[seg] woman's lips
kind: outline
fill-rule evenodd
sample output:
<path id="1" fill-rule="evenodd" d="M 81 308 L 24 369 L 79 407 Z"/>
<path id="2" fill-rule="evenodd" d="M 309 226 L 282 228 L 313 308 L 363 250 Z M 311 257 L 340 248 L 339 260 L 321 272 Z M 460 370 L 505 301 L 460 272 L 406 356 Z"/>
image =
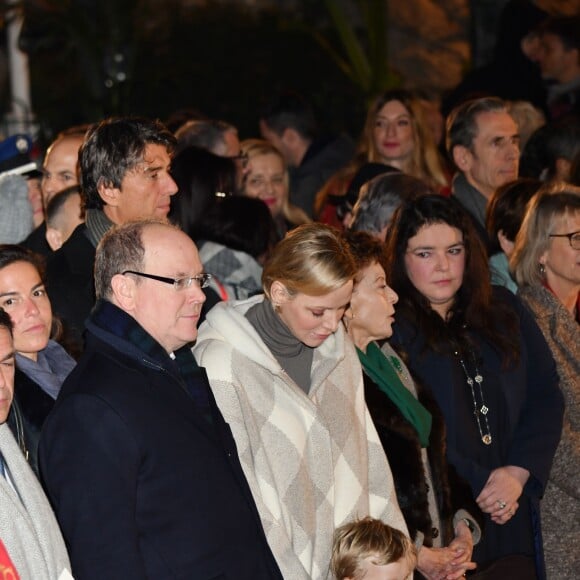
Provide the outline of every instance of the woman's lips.
<path id="1" fill-rule="evenodd" d="M 46 326 L 42 324 L 38 324 L 30 327 L 24 330 L 25 333 L 35 333 L 42 332 L 46 330 Z"/>
<path id="2" fill-rule="evenodd" d="M 263 198 L 262 202 L 263 201 L 268 207 L 274 206 L 276 204 L 277 200 L 275 197 L 270 197 L 268 198 Z"/>

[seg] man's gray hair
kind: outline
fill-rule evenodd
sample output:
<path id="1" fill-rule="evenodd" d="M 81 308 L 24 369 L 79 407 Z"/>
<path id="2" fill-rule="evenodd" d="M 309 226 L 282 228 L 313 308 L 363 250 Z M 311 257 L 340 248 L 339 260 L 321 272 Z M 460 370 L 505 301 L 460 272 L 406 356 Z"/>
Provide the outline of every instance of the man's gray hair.
<path id="1" fill-rule="evenodd" d="M 153 225 L 161 225 L 171 228 L 175 227 L 166 222 L 157 219 L 133 221 L 113 228 L 106 233 L 97 247 L 94 270 L 96 299 L 110 299 L 112 294 L 111 280 L 114 276 L 128 270 L 141 271 L 144 265 L 145 249 L 142 238 L 143 230 Z"/>
<path id="2" fill-rule="evenodd" d="M 477 116 L 482 113 L 491 112 L 507 112 L 507 105 L 502 99 L 495 97 L 484 97 L 466 101 L 454 108 L 448 116 L 446 126 L 446 145 L 447 151 L 451 159 L 453 159 L 453 149 L 457 146 L 462 146 L 472 151 L 473 142 L 478 133 Z"/>
<path id="3" fill-rule="evenodd" d="M 423 181 L 409 175 L 397 172 L 377 176 L 364 185 L 358 200 L 353 209 L 353 220 L 350 227 L 351 231 L 364 231 L 374 235 L 381 233 L 389 224 L 395 211 L 404 200 L 420 195 L 433 193 L 432 189 Z"/>
<path id="4" fill-rule="evenodd" d="M 177 150 L 180 151 L 187 147 L 194 146 L 214 153 L 225 145 L 224 134 L 230 132 L 237 132 L 236 127 L 224 121 L 218 120 L 194 120 L 187 122 L 178 129 L 175 134 L 178 144 Z"/>

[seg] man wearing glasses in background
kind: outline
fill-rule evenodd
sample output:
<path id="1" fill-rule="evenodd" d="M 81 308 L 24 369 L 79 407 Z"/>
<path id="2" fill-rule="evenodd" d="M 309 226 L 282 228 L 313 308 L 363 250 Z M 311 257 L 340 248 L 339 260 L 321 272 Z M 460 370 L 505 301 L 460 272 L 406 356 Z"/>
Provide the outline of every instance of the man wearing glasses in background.
<path id="1" fill-rule="evenodd" d="M 97 248 L 95 263 L 96 304 L 86 324 L 86 348 L 78 364 L 64 384 L 58 400 L 43 429 L 40 446 L 40 460 L 44 482 L 69 549 L 75 579 L 195 578 L 282 579 L 268 546 L 252 496 L 240 466 L 233 437 L 215 403 L 204 369 L 197 366 L 189 348 L 197 336 L 197 325 L 209 276 L 203 272 L 196 247 L 185 233 L 161 220 L 128 222 L 106 233 Z"/>

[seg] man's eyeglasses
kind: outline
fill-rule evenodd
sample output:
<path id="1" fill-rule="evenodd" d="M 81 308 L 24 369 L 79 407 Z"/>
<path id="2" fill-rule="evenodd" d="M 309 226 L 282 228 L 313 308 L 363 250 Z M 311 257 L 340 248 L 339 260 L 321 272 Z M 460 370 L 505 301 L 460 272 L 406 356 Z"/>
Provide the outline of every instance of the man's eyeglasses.
<path id="1" fill-rule="evenodd" d="M 206 273 L 200 274 L 193 276 L 176 279 L 149 274 L 130 270 L 122 271 L 122 275 L 131 274 L 173 285 L 176 291 L 183 290 L 191 287 L 192 283 L 196 282 L 200 288 L 204 288 L 208 287 L 212 276 Z"/>
<path id="2" fill-rule="evenodd" d="M 570 233 L 566 234 L 549 234 L 549 237 L 564 237 L 568 238 L 571 247 L 576 250 L 580 250 L 580 231 Z"/>

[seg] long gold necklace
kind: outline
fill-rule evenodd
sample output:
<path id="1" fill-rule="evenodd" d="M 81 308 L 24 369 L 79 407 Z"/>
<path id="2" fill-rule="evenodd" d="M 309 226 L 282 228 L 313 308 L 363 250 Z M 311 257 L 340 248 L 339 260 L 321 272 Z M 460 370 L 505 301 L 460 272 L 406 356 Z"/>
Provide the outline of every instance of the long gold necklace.
<path id="1" fill-rule="evenodd" d="M 481 440 L 486 445 L 492 444 L 492 437 L 488 419 L 489 408 L 485 403 L 482 384 L 483 382 L 483 376 L 480 374 L 474 352 L 471 349 L 470 352 L 475 372 L 475 377 L 471 376 L 468 371 L 460 349 L 453 351 L 458 358 L 466 378 L 466 381 L 470 388 L 473 404 L 473 413 L 475 417 Z"/>

